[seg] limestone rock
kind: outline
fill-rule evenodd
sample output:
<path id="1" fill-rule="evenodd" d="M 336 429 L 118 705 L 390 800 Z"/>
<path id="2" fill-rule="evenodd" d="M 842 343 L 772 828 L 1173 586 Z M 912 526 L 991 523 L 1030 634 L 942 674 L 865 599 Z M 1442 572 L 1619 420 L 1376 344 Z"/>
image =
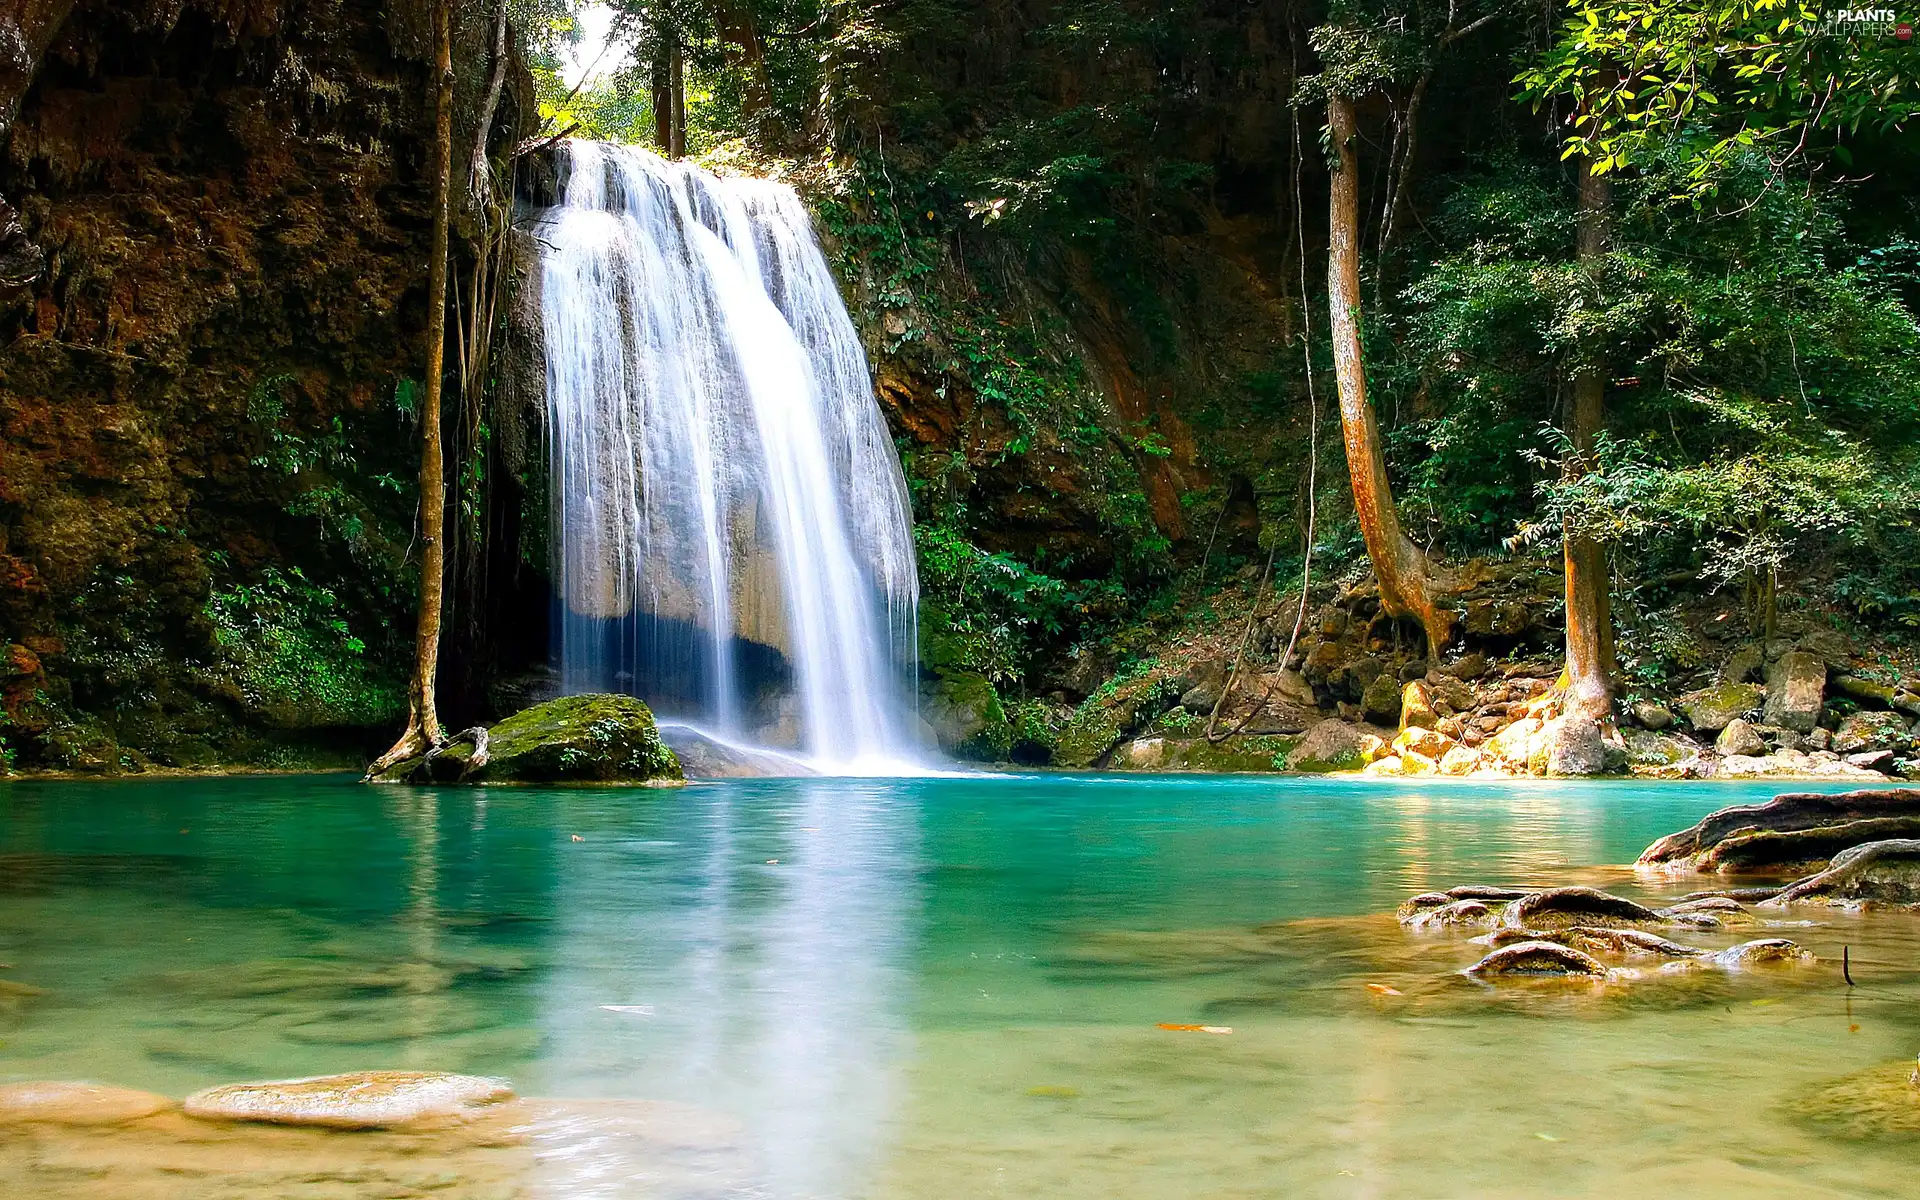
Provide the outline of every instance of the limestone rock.
<path id="1" fill-rule="evenodd" d="M 1697 958 L 1708 954 L 1707 950 L 1674 942 L 1648 931 L 1587 926 L 1573 926 L 1556 932 L 1539 934 L 1540 939 L 1559 942 L 1591 954 L 1605 953 L 1626 957 L 1651 955 L 1671 959 Z"/>
<path id="2" fill-rule="evenodd" d="M 1697 756 L 1697 748 L 1690 743 L 1676 736 L 1639 729 L 1626 731 L 1623 735 L 1629 764 L 1637 766 L 1664 767 L 1677 765 Z"/>
<path id="3" fill-rule="evenodd" d="M 1509 725 L 1488 741 L 1484 748 L 1486 754 L 1519 770 L 1527 769 L 1532 740 L 1542 727 L 1542 723 L 1536 718 L 1524 717 Z"/>
<path id="4" fill-rule="evenodd" d="M 1330 717 L 1312 726 L 1286 759 L 1287 769 L 1314 772 L 1358 770 L 1386 754 L 1386 740 L 1367 728 Z"/>
<path id="5" fill-rule="evenodd" d="M 1638 701 L 1631 707 L 1635 719 L 1643 728 L 1653 731 L 1665 730 L 1673 723 L 1674 715 L 1665 705 L 1652 701 Z"/>
<path id="6" fill-rule="evenodd" d="M 1388 674 L 1379 674 L 1366 685 L 1361 702 L 1362 709 L 1368 719 L 1383 722 L 1397 722 L 1401 715 L 1401 691 L 1396 678 Z"/>
<path id="7" fill-rule="evenodd" d="M 1437 760 L 1453 747 L 1455 740 L 1435 730 L 1421 727 L 1409 727 L 1397 735 L 1391 743 L 1392 750 L 1398 754 L 1412 752 Z"/>
<path id="8" fill-rule="evenodd" d="M 1522 976 L 1571 976 L 1604 978 L 1610 975 L 1608 968 L 1597 959 L 1580 950 L 1550 941 L 1533 940 L 1518 942 L 1495 949 L 1468 969 L 1471 974 L 1499 977 Z"/>
<path id="9" fill-rule="evenodd" d="M 1399 773 L 1410 776 L 1423 776 L 1439 774 L 1438 762 L 1431 757 L 1412 751 L 1407 751 L 1399 756 Z"/>
<path id="10" fill-rule="evenodd" d="M 1601 727 L 1597 721 L 1584 716 L 1568 715 L 1555 718 L 1546 723 L 1529 756 L 1529 767 L 1537 774 L 1558 777 L 1574 777 L 1598 775 L 1607 772 L 1610 757 Z"/>
<path id="11" fill-rule="evenodd" d="M 489 761 L 473 773 L 473 780 L 487 782 L 679 782 L 684 778 L 678 761 L 660 739 L 651 711 L 639 700 L 624 695 L 594 694 L 560 698 L 515 714 L 489 729 Z"/>
<path id="12" fill-rule="evenodd" d="M 1409 928 L 1419 930 L 1450 927 L 1479 926 L 1492 924 L 1496 917 L 1496 911 L 1483 900 L 1465 899 L 1422 911 L 1402 920 Z"/>
<path id="13" fill-rule="evenodd" d="M 1835 794 L 1787 793 L 1761 804 L 1734 805 L 1716 811 L 1692 827 L 1657 840 L 1643 851 L 1638 860 L 1640 865 L 1679 864 L 1693 865 L 1696 859 L 1729 837 L 1765 831 L 1793 831 L 1845 825 L 1849 822 L 1883 818 L 1920 817 L 1920 789 L 1878 789 Z"/>
<path id="14" fill-rule="evenodd" d="M 485 730 L 486 756 L 480 756 L 476 738 L 452 742 L 440 752 L 403 762 L 377 778 L 376 782 L 679 784 L 684 778 L 679 761 L 661 740 L 650 708 L 634 697 L 612 694 L 588 694 L 560 698 L 525 709 Z"/>
<path id="15" fill-rule="evenodd" d="M 1501 914 L 1500 922 L 1503 926 L 1533 929 L 1549 929 L 1575 925 L 1614 927 L 1661 923 L 1663 919 L 1660 914 L 1633 901 L 1588 887 L 1570 886 L 1537 892 L 1512 901 Z"/>
<path id="16" fill-rule="evenodd" d="M 1726 725 L 1715 742 L 1716 747 L 1723 755 L 1732 756 L 1736 755 L 1755 756 L 1764 755 L 1767 750 L 1766 744 L 1754 727 L 1743 718 L 1735 718 Z"/>
<path id="17" fill-rule="evenodd" d="M 1682 695 L 1676 703 L 1696 731 L 1717 734 L 1735 719 L 1750 714 L 1760 707 L 1764 699 L 1764 692 L 1760 687 L 1743 683 L 1724 683 Z"/>
<path id="18" fill-rule="evenodd" d="M 1749 644 L 1736 649 L 1723 666 L 1719 676 L 1721 684 L 1742 684 L 1756 678 L 1761 672 L 1764 661 L 1764 650 L 1759 644 Z"/>
<path id="19" fill-rule="evenodd" d="M 338 1075 L 215 1087 L 188 1096 L 183 1107 L 189 1116 L 207 1120 L 248 1121 L 345 1129 L 393 1128 L 466 1119 L 485 1106 L 513 1098 L 509 1083 L 495 1078 L 429 1072 L 372 1071 Z"/>
<path id="20" fill-rule="evenodd" d="M 1440 773 L 1449 776 L 1461 776 L 1470 775 L 1482 766 L 1482 756 L 1477 750 L 1463 745 L 1455 745 L 1445 751 L 1439 762 Z"/>
<path id="21" fill-rule="evenodd" d="M 1826 669 L 1824 661 L 1812 653 L 1797 649 L 1786 652 L 1766 669 L 1767 695 L 1764 707 L 1764 718 L 1767 723 L 1805 734 L 1815 729 L 1824 700 Z"/>
<path id="22" fill-rule="evenodd" d="M 0 1085 L 0 1127 L 9 1123 L 38 1123 L 85 1126 L 112 1125 L 140 1119 L 173 1108 L 173 1102 L 165 1097 L 137 1090 L 72 1082 L 39 1081 Z"/>
<path id="23" fill-rule="evenodd" d="M 1396 775 L 1401 772 L 1402 761 L 1399 756 L 1390 754 L 1384 757 L 1369 762 L 1365 767 L 1363 773 L 1367 775 L 1379 776 Z"/>
<path id="24" fill-rule="evenodd" d="M 1835 732 L 1832 747 L 1834 751 L 1843 755 L 1865 751 L 1880 750 L 1905 751 L 1913 742 L 1906 720 L 1894 712 L 1862 711 L 1846 717 Z"/>
<path id="25" fill-rule="evenodd" d="M 1404 924 L 1417 915 L 1445 906 L 1453 902 L 1455 897 L 1443 892 L 1429 892 L 1415 895 L 1400 905 L 1397 914 L 1400 921 Z"/>
<path id="26" fill-rule="evenodd" d="M 1478 678 L 1485 674 L 1489 666 L 1489 661 L 1485 654 L 1476 651 L 1465 654 L 1455 662 L 1441 669 L 1447 674 L 1462 681 L 1470 681 Z"/>
<path id="27" fill-rule="evenodd" d="M 729 743 L 691 726 L 662 722 L 658 727 L 662 740 L 681 763 L 685 777 L 692 779 L 747 778 L 814 775 L 818 772 L 800 757 L 763 748 Z"/>
<path id="28" fill-rule="evenodd" d="M 1800 964 L 1814 961 L 1815 956 L 1788 939 L 1769 938 L 1745 942 L 1712 955 L 1712 961 L 1719 965 L 1729 967 L 1746 967 L 1763 964 Z"/>
<path id="29" fill-rule="evenodd" d="M 1417 679 L 1406 684 L 1401 695 L 1399 718 L 1401 728 L 1436 728 L 1441 715 L 1435 709 L 1432 691 L 1424 681 Z"/>
<path id="30" fill-rule="evenodd" d="M 941 749 L 949 753 L 964 754 L 974 747 L 976 740 L 993 728 L 1006 723 L 1005 711 L 997 691 L 984 675 L 968 673 L 952 675 L 942 679 L 931 689 L 922 706 L 922 715 L 932 728 Z"/>
<path id="31" fill-rule="evenodd" d="M 1782 907 L 1802 900 L 1861 902 L 1907 907 L 1920 906 L 1920 839 L 1889 839 L 1857 845 L 1836 855 L 1826 871 L 1794 884 L 1772 900 L 1763 902 L 1764 907 Z"/>

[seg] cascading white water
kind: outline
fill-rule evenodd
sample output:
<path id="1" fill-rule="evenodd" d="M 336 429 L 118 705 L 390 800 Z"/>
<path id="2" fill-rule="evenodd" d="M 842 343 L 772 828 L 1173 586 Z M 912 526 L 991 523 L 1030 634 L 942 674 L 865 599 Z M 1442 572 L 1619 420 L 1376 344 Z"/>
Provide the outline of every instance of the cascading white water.
<path id="1" fill-rule="evenodd" d="M 915 658 L 917 584 L 906 485 L 876 401 L 865 355 L 797 194 L 777 182 L 721 177 L 629 147 L 573 140 L 561 149 L 561 201 L 538 224 L 551 453 L 559 660 L 566 691 L 629 689 L 672 709 L 674 694 L 723 732 L 754 733 L 743 658 L 778 650 L 789 671 L 804 750 L 826 764 L 854 767 L 913 757 L 897 676 Z"/>

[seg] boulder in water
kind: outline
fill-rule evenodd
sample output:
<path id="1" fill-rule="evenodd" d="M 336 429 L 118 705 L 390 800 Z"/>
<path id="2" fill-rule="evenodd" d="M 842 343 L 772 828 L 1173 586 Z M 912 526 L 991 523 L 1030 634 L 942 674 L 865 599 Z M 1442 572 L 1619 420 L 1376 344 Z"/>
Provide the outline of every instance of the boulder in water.
<path id="1" fill-rule="evenodd" d="M 1787 831 L 1842 827 L 1851 822 L 1892 817 L 1920 817 L 1920 789 L 1883 789 L 1831 794 L 1809 793 L 1787 793 L 1761 804 L 1734 805 L 1716 811 L 1689 829 L 1663 837 L 1644 850 L 1638 861 L 1640 865 L 1693 866 L 1711 849 L 1729 838 L 1765 831 Z M 1859 841 L 1876 840 L 1868 835 Z"/>
<path id="2" fill-rule="evenodd" d="M 720 739 L 692 726 L 663 722 L 658 727 L 661 739 L 680 762 L 684 775 L 690 779 L 778 777 L 814 775 L 818 772 L 796 756 L 762 747 L 740 745 Z"/>
<path id="3" fill-rule="evenodd" d="M 559 783 L 677 785 L 685 781 L 679 762 L 660 738 L 651 710 L 636 698 L 614 694 L 590 694 L 565 697 L 525 709 L 487 729 L 462 735 L 466 748 L 451 743 L 440 752 L 398 764 L 378 779 L 382 782 Z"/>
<path id="4" fill-rule="evenodd" d="M 1665 919 L 1657 912 L 1628 899 L 1587 887 L 1571 886 L 1537 892 L 1512 901 L 1501 914 L 1500 924 L 1507 927 L 1536 929 L 1574 926 L 1612 927 L 1662 923 Z"/>
<path id="5" fill-rule="evenodd" d="M 1550 941 L 1533 940 L 1518 942 L 1495 949 L 1466 970 L 1471 974 L 1494 977 L 1539 976 L 1606 978 L 1612 973 L 1602 962 L 1583 951 Z"/>
<path id="6" fill-rule="evenodd" d="M 113 1125 L 140 1119 L 173 1108 L 173 1102 L 166 1097 L 131 1089 L 61 1081 L 38 1081 L 0 1085 L 0 1125 L 11 1123 L 36 1123 L 83 1126 Z"/>
<path id="7" fill-rule="evenodd" d="M 1800 964 L 1813 962 L 1815 956 L 1786 938 L 1766 938 L 1746 942 L 1712 954 L 1712 961 L 1724 967 L 1744 967 L 1766 964 Z"/>
<path id="8" fill-rule="evenodd" d="M 1454 901 L 1442 906 L 1421 911 L 1402 919 L 1402 923 L 1413 929 L 1426 929 L 1467 926 L 1480 926 L 1492 923 L 1496 916 L 1495 910 L 1484 901 L 1468 899 Z"/>
<path id="9" fill-rule="evenodd" d="M 494 1078 L 433 1072 L 373 1071 L 337 1075 L 213 1087 L 188 1096 L 183 1106 L 188 1116 L 208 1120 L 243 1121 L 349 1129 L 393 1128 L 465 1120 L 484 1107 L 514 1098 L 508 1082 Z"/>
<path id="10" fill-rule="evenodd" d="M 1844 850 L 1872 841 L 1920 837 L 1920 814 L 1908 817 L 1872 818 L 1801 830 L 1760 830 L 1728 836 L 1693 861 L 1696 870 L 1721 873 L 1816 868 Z"/>
<path id="11" fill-rule="evenodd" d="M 1773 899 L 1763 902 L 1763 907 L 1782 907 L 1795 902 L 1811 900 L 1877 904 L 1904 907 L 1920 907 L 1920 839 L 1891 839 L 1854 846 L 1835 855 L 1827 870 L 1792 885 Z"/>

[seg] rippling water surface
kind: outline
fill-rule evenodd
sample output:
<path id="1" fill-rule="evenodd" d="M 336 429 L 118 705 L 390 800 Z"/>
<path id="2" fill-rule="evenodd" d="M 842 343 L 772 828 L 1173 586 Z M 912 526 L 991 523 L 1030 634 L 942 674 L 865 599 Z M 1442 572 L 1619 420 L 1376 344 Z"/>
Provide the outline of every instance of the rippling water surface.
<path id="1" fill-rule="evenodd" d="M 1920 1141 L 1821 1109 L 1835 1082 L 1920 1052 L 1920 918 L 1807 910 L 1785 931 L 1823 959 L 1799 970 L 1646 977 L 1610 986 L 1485 988 L 1456 974 L 1477 952 L 1458 936 L 1410 937 L 1384 914 L 1411 892 L 1465 882 L 1597 884 L 1650 899 L 1707 885 L 1636 877 L 1624 865 L 1649 841 L 1724 804 L 1771 796 L 1771 784 L 1397 783 L 1254 777 L 1008 777 L 724 782 L 673 790 L 374 790 L 337 777 L 0 784 L 0 1080 L 84 1079 L 180 1095 L 211 1083 L 382 1066 L 503 1074 L 524 1094 L 571 1103 L 519 1156 L 473 1167 L 454 1157 L 433 1195 L 823 1197 L 1913 1195 Z M 46 1179 L 51 1150 L 0 1130 L 0 1181 Z M 400 1195 L 345 1171 L 328 1186 L 279 1184 L 289 1196 Z M 104 1140 L 67 1152 L 77 1196 Z M 220 1194 L 215 1179 L 174 1171 L 171 1195 Z M 611 1112 L 646 1128 L 619 1138 L 581 1133 Z M 1836 964 L 1846 944 L 1859 987 L 1847 989 Z"/>

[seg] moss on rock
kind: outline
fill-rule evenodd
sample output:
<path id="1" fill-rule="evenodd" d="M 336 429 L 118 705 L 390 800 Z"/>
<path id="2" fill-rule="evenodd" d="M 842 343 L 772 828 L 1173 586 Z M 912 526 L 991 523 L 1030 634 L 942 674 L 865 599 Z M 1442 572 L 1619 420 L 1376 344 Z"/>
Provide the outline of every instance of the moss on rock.
<path id="1" fill-rule="evenodd" d="M 522 710 L 486 730 L 486 760 L 473 766 L 473 745 L 450 748 L 435 756 L 406 761 L 379 778 L 380 782 L 563 783 L 674 785 L 685 781 L 680 762 L 660 738 L 651 710 L 636 698 L 613 694 L 588 694 L 560 698 Z"/>

